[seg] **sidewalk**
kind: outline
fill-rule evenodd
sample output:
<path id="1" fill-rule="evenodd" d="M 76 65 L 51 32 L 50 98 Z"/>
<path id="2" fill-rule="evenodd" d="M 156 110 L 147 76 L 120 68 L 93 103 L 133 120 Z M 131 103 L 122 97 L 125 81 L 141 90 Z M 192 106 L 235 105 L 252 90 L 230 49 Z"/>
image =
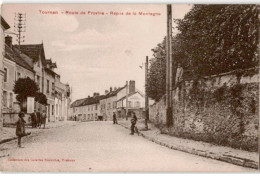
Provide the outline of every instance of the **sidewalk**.
<path id="1" fill-rule="evenodd" d="M 12 140 L 17 139 L 17 137 L 15 133 L 16 128 L 14 127 L 16 126 L 11 126 L 9 127 L 3 127 L 3 131 L 1 132 L 0 143 L 1 144 Z M 78 123 L 80 122 L 70 121 L 60 121 L 56 122 L 49 122 L 45 125 L 45 129 L 56 128 L 66 126 L 73 125 Z M 26 126 L 25 128 L 26 132 L 32 132 L 32 134 L 36 132 L 39 132 L 44 130 L 43 127 L 43 125 L 41 129 L 37 128 L 31 128 L 31 126 L 29 127 Z"/>
<path id="2" fill-rule="evenodd" d="M 159 129 L 157 128 L 151 123 L 148 124 L 149 130 L 147 131 L 142 131 L 144 128 L 144 120 L 138 120 L 137 125 L 139 130 L 139 134 L 145 138 L 151 141 L 161 145 L 172 149 L 181 151 L 201 156 L 218 160 L 230 163 L 241 166 L 257 169 L 259 168 L 259 154 L 256 152 L 250 152 L 242 150 L 230 148 L 230 147 L 219 146 L 208 143 L 186 139 L 179 138 L 165 134 L 161 134 Z M 128 121 L 122 120 L 118 120 L 118 124 L 124 127 L 129 129 L 131 124 L 129 119 Z"/>

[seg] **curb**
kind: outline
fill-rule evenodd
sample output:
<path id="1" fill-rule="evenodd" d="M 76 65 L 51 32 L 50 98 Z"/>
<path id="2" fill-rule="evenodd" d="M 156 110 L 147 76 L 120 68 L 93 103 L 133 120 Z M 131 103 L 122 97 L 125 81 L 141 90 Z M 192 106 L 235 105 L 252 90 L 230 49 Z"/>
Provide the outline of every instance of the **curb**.
<path id="1" fill-rule="evenodd" d="M 17 137 L 14 137 L 6 139 L 0 141 L 0 145 L 1 144 L 14 140 L 18 138 Z"/>
<path id="2" fill-rule="evenodd" d="M 18 137 L 16 136 L 11 138 L 8 138 L 0 141 L 0 144 L 6 143 L 6 142 L 12 141 L 12 140 L 18 139 Z M 48 128 L 48 129 L 52 129 L 52 128 L 59 128 L 59 127 L 62 127 L 67 125 L 60 125 L 56 127 L 51 127 L 51 128 Z M 74 124 L 70 126 L 74 126 Z M 28 135 L 26 135 L 27 137 Z M 47 129 L 47 128 L 46 128 Z M 39 130 L 40 130 L 40 129 Z"/>
<path id="3" fill-rule="evenodd" d="M 211 152 L 201 150 L 193 148 L 189 148 L 182 146 L 171 145 L 163 142 L 155 138 L 150 137 L 139 131 L 139 134 L 146 139 L 155 143 L 166 147 L 171 149 L 180 151 L 196 155 L 200 156 L 217 160 L 229 163 L 236 165 L 245 167 L 249 168 L 258 169 L 259 167 L 259 166 L 258 162 L 252 161 L 254 160 L 246 159 L 242 158 L 228 155 L 222 154 L 221 155 Z M 129 129 L 129 127 L 119 122 L 118 124 L 127 129 Z"/>

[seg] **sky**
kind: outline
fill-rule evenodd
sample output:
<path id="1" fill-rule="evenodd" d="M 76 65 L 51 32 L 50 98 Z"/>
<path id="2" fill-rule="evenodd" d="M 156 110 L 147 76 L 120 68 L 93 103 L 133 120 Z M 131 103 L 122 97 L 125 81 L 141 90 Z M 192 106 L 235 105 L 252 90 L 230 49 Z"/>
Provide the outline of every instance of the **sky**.
<path id="1" fill-rule="evenodd" d="M 120 87 L 124 86 L 127 80 L 135 80 L 137 89 L 144 92 L 145 71 L 139 67 L 144 64 L 146 56 L 152 58 L 152 53 L 151 49 L 161 42 L 166 34 L 166 4 L 153 4 L 61 4 L 4 4 L 2 8 L 2 15 L 11 27 L 7 32 L 14 32 L 14 22 L 15 13 L 26 13 L 26 23 L 25 42 L 22 44 L 39 44 L 43 42 L 45 51 L 46 58 L 51 58 L 53 62 L 56 62 L 58 68 L 54 71 L 61 75 L 61 81 L 69 84 L 72 88 L 72 101 L 90 96 L 95 92 L 102 94 L 111 87 Z M 190 10 L 192 6 L 187 4 L 172 4 L 173 18 L 183 18 L 186 13 Z M 65 14 L 66 11 L 73 12 L 84 12 L 87 14 Z M 139 15 L 139 12 L 148 13 L 156 13 L 161 15 Z M 17 44 L 15 35 L 13 35 L 13 44 Z M 104 12 L 104 15 L 93 15 L 93 14 Z M 49 14 L 50 11 L 58 12 L 58 14 Z M 124 15 L 113 15 L 117 13 L 124 13 Z M 125 15 L 128 11 L 132 15 Z M 137 15 L 132 14 L 137 11 Z"/>

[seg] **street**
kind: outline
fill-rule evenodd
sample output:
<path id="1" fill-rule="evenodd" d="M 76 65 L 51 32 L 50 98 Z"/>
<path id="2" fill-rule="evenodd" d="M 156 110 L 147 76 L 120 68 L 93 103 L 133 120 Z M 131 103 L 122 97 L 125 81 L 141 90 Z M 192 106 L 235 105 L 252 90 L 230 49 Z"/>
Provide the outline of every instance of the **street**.
<path id="1" fill-rule="evenodd" d="M 22 144 L 25 148 L 17 148 L 17 140 L 12 141 L 7 143 L 1 144 L 0 151 L 2 157 L 7 154 L 11 155 L 0 158 L 0 171 L 15 171 L 19 172 L 26 171 L 38 172 L 42 171 L 47 172 L 195 172 L 230 172 L 255 172 L 256 170 L 242 167 L 223 162 L 169 149 L 149 141 L 140 136 L 135 135 L 133 136 L 129 135 L 129 131 L 119 125 L 113 125 L 112 122 L 86 122 L 75 125 L 50 129 L 47 129 L 40 133 L 36 133 L 22 139 Z"/>

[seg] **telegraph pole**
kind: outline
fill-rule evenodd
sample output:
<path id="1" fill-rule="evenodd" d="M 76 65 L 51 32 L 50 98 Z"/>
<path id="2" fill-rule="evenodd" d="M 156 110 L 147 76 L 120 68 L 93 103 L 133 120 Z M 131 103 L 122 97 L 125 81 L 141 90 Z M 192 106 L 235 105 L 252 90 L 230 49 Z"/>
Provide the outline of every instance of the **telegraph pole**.
<path id="1" fill-rule="evenodd" d="M 172 119 L 172 80 L 172 11 L 171 4 L 167 4 L 167 28 L 166 47 L 166 114 L 167 112 L 166 122 L 167 126 L 171 126 L 173 122 Z"/>
<path id="2" fill-rule="evenodd" d="M 148 126 L 149 114 L 149 105 L 148 92 L 148 88 L 147 90 L 148 86 L 148 56 L 146 56 L 145 71 L 145 130 L 148 130 Z"/>
<path id="3" fill-rule="evenodd" d="M 14 20 L 16 21 L 14 25 L 15 31 L 16 32 L 18 32 L 18 37 L 17 35 L 18 39 L 17 37 L 18 47 L 20 51 L 20 46 L 21 42 L 24 42 L 23 38 L 24 40 L 25 36 L 21 36 L 22 32 L 25 32 L 26 27 L 25 23 L 26 19 L 26 14 L 18 13 L 15 14 L 15 18 Z"/>

